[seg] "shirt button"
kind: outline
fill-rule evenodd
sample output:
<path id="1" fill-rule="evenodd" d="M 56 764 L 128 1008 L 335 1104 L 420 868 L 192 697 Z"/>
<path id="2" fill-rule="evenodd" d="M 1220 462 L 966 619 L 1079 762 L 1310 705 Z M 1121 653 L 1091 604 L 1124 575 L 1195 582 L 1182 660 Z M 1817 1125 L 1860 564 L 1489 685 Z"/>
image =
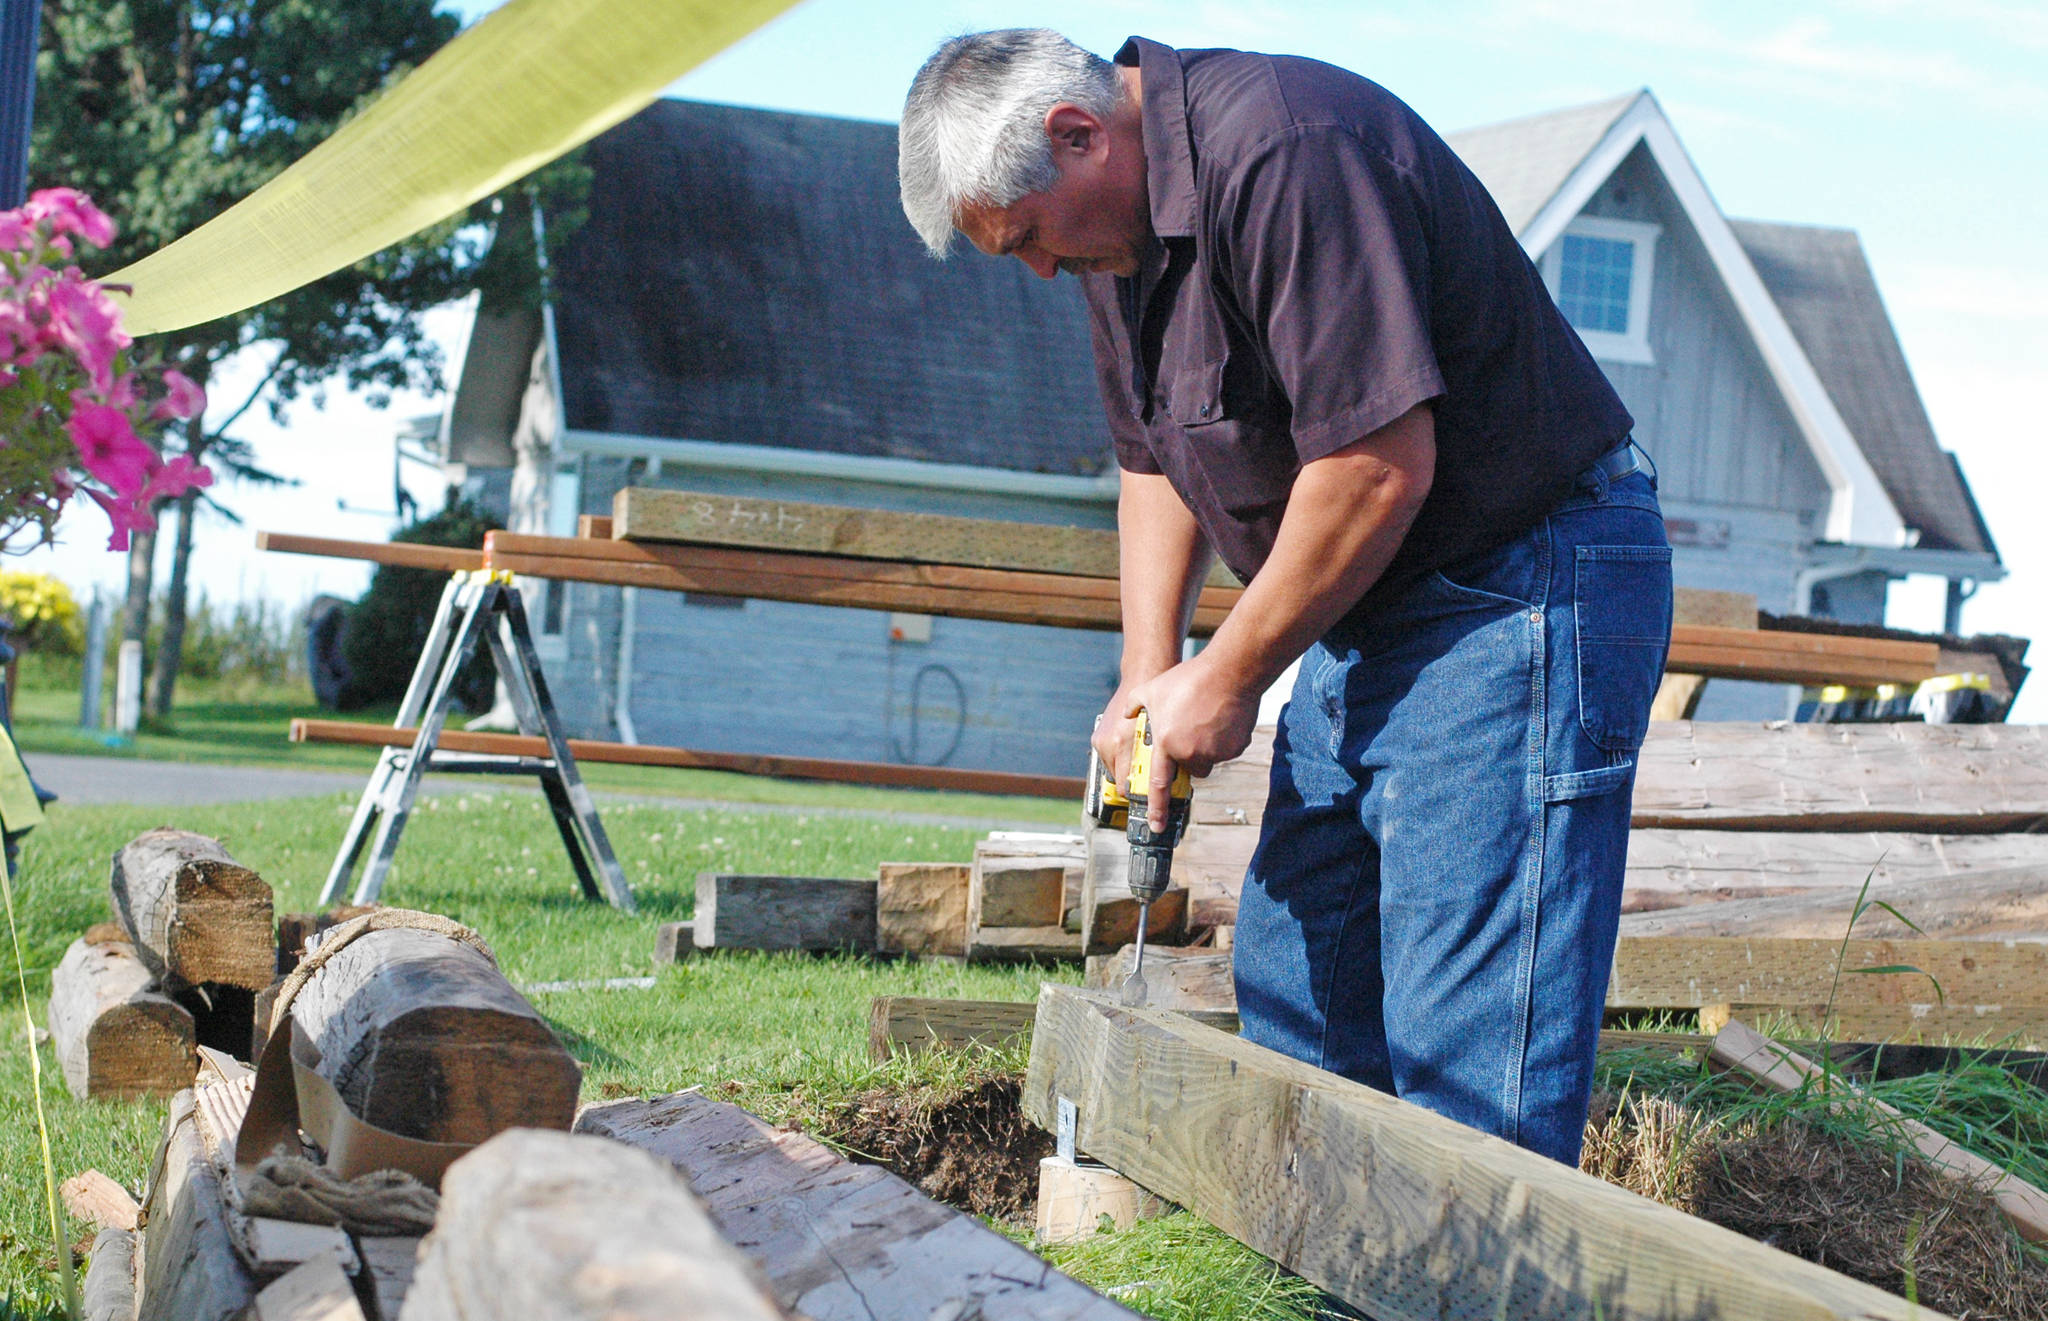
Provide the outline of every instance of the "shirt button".
<path id="1" fill-rule="evenodd" d="M 1209 404 L 1202 404 L 1198 410 L 1199 415 L 1204 417 L 1208 416 L 1211 410 Z"/>

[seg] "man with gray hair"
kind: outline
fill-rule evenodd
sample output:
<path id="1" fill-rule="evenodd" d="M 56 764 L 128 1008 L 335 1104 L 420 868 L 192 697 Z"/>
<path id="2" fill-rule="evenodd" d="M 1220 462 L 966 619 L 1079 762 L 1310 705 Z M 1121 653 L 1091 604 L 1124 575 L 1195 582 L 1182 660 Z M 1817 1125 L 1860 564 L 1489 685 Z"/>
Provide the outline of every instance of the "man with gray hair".
<path id="1" fill-rule="evenodd" d="M 1234 972 L 1244 1036 L 1567 1162 L 1577 1160 L 1618 917 L 1635 762 L 1669 637 L 1670 559 L 1651 475 L 1639 469 L 1628 416 L 1484 189 L 1428 125 L 1382 87 L 1315 60 L 1224 51 L 1179 51 L 1136 37 L 1106 62 L 1052 32 L 982 33 L 945 42 L 914 79 L 901 123 L 900 176 L 905 213 L 933 253 L 944 255 L 957 228 L 985 253 L 1014 255 L 1043 277 L 1080 276 L 1120 479 L 1122 681 L 1096 732 L 1097 751 L 1122 773 L 1134 715 L 1146 710 L 1155 741 L 1153 815 L 1177 764 L 1199 774 L 1248 746 L 1261 694 L 1298 658 L 1301 667 L 1275 741 L 1268 805 L 1239 906 Z M 1248 586 L 1207 647 L 1183 661 L 1183 643 L 1212 554 Z"/>

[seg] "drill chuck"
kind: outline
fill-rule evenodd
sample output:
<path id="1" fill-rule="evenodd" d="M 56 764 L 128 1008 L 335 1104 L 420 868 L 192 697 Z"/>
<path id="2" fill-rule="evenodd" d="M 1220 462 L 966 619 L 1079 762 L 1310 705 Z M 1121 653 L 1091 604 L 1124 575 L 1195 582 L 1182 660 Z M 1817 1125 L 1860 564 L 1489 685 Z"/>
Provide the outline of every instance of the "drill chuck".
<path id="1" fill-rule="evenodd" d="M 1132 844 L 1129 887 L 1135 897 L 1147 904 L 1157 900 L 1168 888 L 1170 883 L 1173 848 L 1171 844 Z"/>

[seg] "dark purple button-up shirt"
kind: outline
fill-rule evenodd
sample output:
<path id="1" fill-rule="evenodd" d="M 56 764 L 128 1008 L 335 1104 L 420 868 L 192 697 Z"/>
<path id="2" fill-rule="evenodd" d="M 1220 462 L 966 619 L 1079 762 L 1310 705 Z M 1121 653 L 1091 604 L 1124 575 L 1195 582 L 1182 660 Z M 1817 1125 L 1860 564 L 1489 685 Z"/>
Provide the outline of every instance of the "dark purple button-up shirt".
<path id="1" fill-rule="evenodd" d="M 1446 144 L 1401 101 L 1372 82 L 1319 61 L 1221 50 L 1181 51 L 1133 37 L 1115 59 L 1141 68 L 1151 224 L 1161 243 L 1135 277 L 1083 276 L 1100 383 L 1120 466 L 1169 477 L 1226 565 L 1248 582 L 1269 557 L 1295 476 L 1303 465 L 1349 445 L 1423 402 L 1433 400 L 1437 457 L 1433 489 L 1382 582 L 1394 584 L 1509 540 L 1534 524 L 1592 461 L 1628 437 L 1632 420 L 1547 291 L 1489 194 Z"/>

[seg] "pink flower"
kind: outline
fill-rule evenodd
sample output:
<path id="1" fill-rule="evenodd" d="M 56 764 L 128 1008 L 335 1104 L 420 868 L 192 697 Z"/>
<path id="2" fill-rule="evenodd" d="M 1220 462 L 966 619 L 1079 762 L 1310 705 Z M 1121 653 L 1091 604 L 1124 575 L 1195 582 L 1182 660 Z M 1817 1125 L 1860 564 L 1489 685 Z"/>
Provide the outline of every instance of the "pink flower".
<path id="1" fill-rule="evenodd" d="M 186 455 L 177 455 L 152 473 L 146 486 L 136 498 L 138 502 L 146 505 L 157 499 L 171 499 L 183 495 L 186 491 L 210 486 L 215 479 L 212 472 Z"/>
<path id="2" fill-rule="evenodd" d="M 0 248 L 26 253 L 34 247 L 35 237 L 34 226 L 24 209 L 0 211 Z"/>
<path id="3" fill-rule="evenodd" d="M 120 311 L 109 296 L 73 268 L 48 289 L 49 336 L 68 350 L 90 377 L 98 394 L 104 398 L 113 390 L 112 369 L 116 355 L 133 341 L 119 326 Z"/>
<path id="4" fill-rule="evenodd" d="M 150 417 L 155 420 L 188 419 L 198 416 L 204 409 L 206 398 L 204 391 L 200 386 L 175 369 L 166 369 L 162 375 L 168 394 L 151 408 Z"/>
<path id="5" fill-rule="evenodd" d="M 48 222 L 52 236 L 76 234 L 95 247 L 104 248 L 114 240 L 116 229 L 113 221 L 90 201 L 84 193 L 72 188 L 42 189 L 32 194 L 24 209 L 30 219 Z"/>
<path id="6" fill-rule="evenodd" d="M 123 498 L 132 498 L 144 490 L 159 461 L 153 449 L 137 435 L 126 411 L 82 397 L 83 392 L 73 391 L 74 412 L 65 425 L 79 453 L 81 466 Z"/>
<path id="7" fill-rule="evenodd" d="M 84 493 L 94 500 L 108 516 L 112 529 L 108 545 L 108 550 L 123 551 L 129 549 L 131 533 L 150 530 L 156 525 L 147 502 L 114 497 L 90 487 L 83 487 Z"/>

